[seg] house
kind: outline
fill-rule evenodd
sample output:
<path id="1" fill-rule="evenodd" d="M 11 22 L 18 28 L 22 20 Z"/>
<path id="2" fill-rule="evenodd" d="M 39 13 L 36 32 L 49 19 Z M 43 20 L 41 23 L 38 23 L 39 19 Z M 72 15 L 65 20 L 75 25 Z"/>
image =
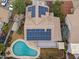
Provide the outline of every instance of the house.
<path id="1" fill-rule="evenodd" d="M 43 1 L 41 4 L 40 2 L 38 3 L 35 4 L 35 3 L 31 5 L 29 5 L 26 9 L 26 15 L 24 29 L 24 38 L 27 43 L 28 44 L 32 47 L 36 47 L 39 48 L 37 47 L 42 48 L 57 48 L 61 45 L 64 46 L 63 42 L 62 42 L 61 43 L 57 41 L 62 41 L 61 34 L 60 21 L 61 20 L 57 17 L 55 17 L 54 18 L 53 13 L 49 13 L 49 7 L 44 4 Z M 60 47 L 60 49 L 65 49 L 62 47 Z"/>
<path id="2" fill-rule="evenodd" d="M 75 55 L 75 56 L 79 57 L 79 38 L 78 40 L 79 36 L 79 32 L 78 34 L 79 26 L 79 8 L 75 9 L 75 10 L 74 14 L 68 14 L 66 18 L 66 23 L 69 29 L 69 36 L 68 43 L 69 41 L 68 48 L 67 52 L 68 52 Z"/>

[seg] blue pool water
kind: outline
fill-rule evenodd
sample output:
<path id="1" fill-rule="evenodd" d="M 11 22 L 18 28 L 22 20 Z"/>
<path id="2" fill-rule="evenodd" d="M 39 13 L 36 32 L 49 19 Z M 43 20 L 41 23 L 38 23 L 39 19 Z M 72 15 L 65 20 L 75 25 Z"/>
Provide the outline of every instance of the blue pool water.
<path id="1" fill-rule="evenodd" d="M 19 41 L 15 43 L 12 48 L 13 49 L 13 53 L 17 56 L 30 56 L 34 57 L 37 56 L 37 51 L 27 46 L 24 42 L 20 41 Z"/>

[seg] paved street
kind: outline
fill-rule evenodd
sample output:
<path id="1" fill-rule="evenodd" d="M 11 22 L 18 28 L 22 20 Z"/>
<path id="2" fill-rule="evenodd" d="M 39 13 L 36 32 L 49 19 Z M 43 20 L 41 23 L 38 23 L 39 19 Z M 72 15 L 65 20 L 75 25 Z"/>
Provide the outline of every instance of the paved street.
<path id="1" fill-rule="evenodd" d="M 6 38 L 4 42 L 4 44 L 5 46 L 11 33 L 11 30 L 14 22 L 10 21 L 9 24 L 10 26 L 8 32 L 6 36 Z M 0 8 L 1 8 L 8 11 L 9 15 L 8 16 L 10 17 L 12 13 L 13 12 L 10 12 L 8 8 L 9 8 L 9 2 L 5 7 L 1 6 L 1 0 L 0 1 Z M 4 56 L 0 56 L 3 58 L 0 58 L 1 59 L 5 59 L 5 57 Z M 4 15 L 3 16 L 7 13 L 3 12 L 4 14 L 1 14 L 1 16 Z M 12 20 L 13 20 L 13 19 L 12 18 Z"/>

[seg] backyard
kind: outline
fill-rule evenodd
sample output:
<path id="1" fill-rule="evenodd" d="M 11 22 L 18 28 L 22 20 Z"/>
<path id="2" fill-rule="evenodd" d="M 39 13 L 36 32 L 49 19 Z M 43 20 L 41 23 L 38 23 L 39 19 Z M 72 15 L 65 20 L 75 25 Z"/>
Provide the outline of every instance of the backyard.
<path id="1" fill-rule="evenodd" d="M 41 48 L 40 52 L 41 51 L 40 57 L 36 59 L 66 59 L 65 52 L 64 54 L 64 50 L 60 50 L 56 48 L 46 48 L 48 49 L 45 48 Z"/>

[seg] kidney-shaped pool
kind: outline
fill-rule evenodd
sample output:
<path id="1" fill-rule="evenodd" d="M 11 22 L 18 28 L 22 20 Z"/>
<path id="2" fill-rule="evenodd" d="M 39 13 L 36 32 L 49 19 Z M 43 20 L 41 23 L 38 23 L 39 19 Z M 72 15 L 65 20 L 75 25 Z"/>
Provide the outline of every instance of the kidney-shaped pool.
<path id="1" fill-rule="evenodd" d="M 30 47 L 23 41 L 21 40 L 19 40 L 15 42 L 12 46 L 12 51 L 15 56 L 26 56 L 27 58 L 27 56 L 31 57 L 35 57 L 39 54 L 37 50 Z"/>

